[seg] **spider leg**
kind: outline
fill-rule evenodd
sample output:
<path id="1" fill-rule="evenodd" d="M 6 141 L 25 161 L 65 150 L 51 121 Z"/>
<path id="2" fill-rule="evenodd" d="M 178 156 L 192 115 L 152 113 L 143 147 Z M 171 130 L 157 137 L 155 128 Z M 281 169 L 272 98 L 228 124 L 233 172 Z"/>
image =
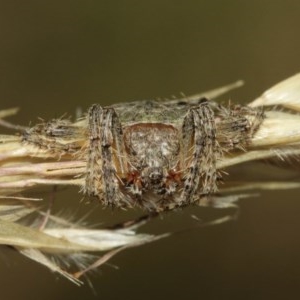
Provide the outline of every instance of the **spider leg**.
<path id="1" fill-rule="evenodd" d="M 22 135 L 22 141 L 36 146 L 47 151 L 54 156 L 60 157 L 63 155 L 74 154 L 81 149 L 80 141 L 83 137 L 82 131 L 78 126 L 74 126 L 69 120 L 55 119 L 48 122 L 44 122 L 35 126 L 24 131 Z"/>
<path id="2" fill-rule="evenodd" d="M 227 152 L 234 149 L 240 149 L 245 151 L 251 139 L 260 126 L 265 117 L 263 109 L 259 108 L 254 109 L 246 106 L 236 105 L 231 105 L 230 107 L 220 106 L 217 112 L 216 111 L 219 121 L 217 124 L 217 138 L 223 150 Z"/>
<path id="3" fill-rule="evenodd" d="M 126 173 L 126 161 L 124 153 L 124 147 L 122 141 L 122 128 L 117 115 L 113 108 L 103 108 L 99 105 L 95 104 L 89 110 L 88 115 L 89 137 L 89 143 L 87 157 L 87 167 L 85 187 L 85 191 L 88 195 L 97 196 L 101 201 L 105 205 L 121 207 L 125 207 L 130 205 L 128 198 L 123 194 L 120 188 L 121 183 L 117 173 Z"/>
<path id="4" fill-rule="evenodd" d="M 218 173 L 216 167 L 216 162 L 221 153 L 220 147 L 216 139 L 216 131 L 214 113 L 209 105 L 208 101 L 204 101 L 197 106 L 190 109 L 184 119 L 182 127 L 182 158 L 183 164 L 188 166 L 184 178 L 183 189 L 179 197 L 179 206 L 184 206 L 199 200 L 202 196 L 211 194 L 217 192 L 217 181 Z"/>

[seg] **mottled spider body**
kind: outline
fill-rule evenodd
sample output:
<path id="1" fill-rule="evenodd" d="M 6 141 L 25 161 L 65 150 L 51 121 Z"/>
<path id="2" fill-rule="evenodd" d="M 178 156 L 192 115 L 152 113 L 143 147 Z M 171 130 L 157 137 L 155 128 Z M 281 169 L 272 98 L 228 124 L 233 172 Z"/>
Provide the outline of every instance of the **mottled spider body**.
<path id="1" fill-rule="evenodd" d="M 60 156 L 73 154 L 86 160 L 85 183 L 83 189 L 86 194 L 97 197 L 104 205 L 120 207 L 126 207 L 139 206 L 150 211 L 162 211 L 184 206 L 195 203 L 217 191 L 217 184 L 220 178 L 216 165 L 217 161 L 222 158 L 224 153 L 237 148 L 244 149 L 247 145 L 248 141 L 259 126 L 263 118 L 263 112 L 243 106 L 232 106 L 227 108 L 205 99 L 193 100 L 152 101 L 142 101 L 103 107 L 97 104 L 93 105 L 88 111 L 86 122 L 78 124 L 63 120 L 55 120 L 35 126 L 26 132 L 23 136 L 23 140 L 55 152 Z"/>
<path id="2" fill-rule="evenodd" d="M 180 148 L 179 141 L 179 132 L 174 126 L 160 123 L 140 123 L 128 126 L 124 130 L 124 139 L 125 147 L 129 160 L 129 177 L 127 174 L 127 186 L 133 189 L 131 192 L 142 198 L 143 191 L 151 191 L 157 195 L 168 194 L 172 194 L 174 183 L 172 179 L 172 174 L 176 174 L 180 168 L 179 159 L 179 152 Z"/>

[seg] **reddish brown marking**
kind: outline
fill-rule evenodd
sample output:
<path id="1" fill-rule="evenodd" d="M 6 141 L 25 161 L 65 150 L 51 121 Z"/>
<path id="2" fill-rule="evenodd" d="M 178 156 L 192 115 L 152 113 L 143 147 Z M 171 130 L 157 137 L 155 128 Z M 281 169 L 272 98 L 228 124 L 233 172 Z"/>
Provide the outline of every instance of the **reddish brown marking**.
<path id="1" fill-rule="evenodd" d="M 139 129 L 152 128 L 159 128 L 160 130 L 164 129 L 164 130 L 168 129 L 167 130 L 177 131 L 177 130 L 173 125 L 161 123 L 138 123 L 131 125 L 125 128 L 125 131 L 130 130 L 138 131 Z"/>
<path id="2" fill-rule="evenodd" d="M 137 171 L 133 171 L 127 174 L 127 182 L 130 183 L 135 182 L 140 176 L 139 172 Z"/>
<path id="3" fill-rule="evenodd" d="M 169 187 L 172 181 L 173 182 L 178 182 L 176 183 L 180 184 L 182 180 L 181 173 L 177 171 L 173 170 L 169 170 L 168 173 L 166 183 L 165 182 L 166 187 Z"/>
<path id="4" fill-rule="evenodd" d="M 133 171 L 127 174 L 127 178 L 126 179 L 128 184 L 133 184 L 137 186 L 138 188 L 142 188 L 142 185 L 140 177 L 140 173 L 137 171 Z"/>
<path id="5" fill-rule="evenodd" d="M 180 182 L 181 180 L 181 173 L 177 171 L 173 170 L 169 170 L 167 178 L 173 181 Z"/>

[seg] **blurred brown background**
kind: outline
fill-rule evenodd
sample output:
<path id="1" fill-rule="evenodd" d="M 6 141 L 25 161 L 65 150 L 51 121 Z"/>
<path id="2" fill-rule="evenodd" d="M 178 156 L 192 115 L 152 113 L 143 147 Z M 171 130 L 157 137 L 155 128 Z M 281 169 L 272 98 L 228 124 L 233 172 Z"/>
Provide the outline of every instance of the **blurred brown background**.
<path id="1" fill-rule="evenodd" d="M 203 91 L 240 79 L 246 80 L 246 86 L 223 98 L 239 102 L 249 101 L 277 82 L 300 71 L 300 2 L 296 0 L 214 1 L 167 1 L 163 0 L 141 1 L 66 1 L 0 1 L 0 108 L 18 106 L 22 108 L 20 114 L 11 120 L 26 125 L 40 117 L 47 119 L 60 116 L 65 113 L 74 114 L 78 106 L 85 111 L 92 103 L 108 104 L 117 102 L 192 93 Z M 124 252 L 113 259 L 110 263 L 119 267 L 118 271 L 109 264 L 89 277 L 100 299 L 155 299 L 159 298 L 180 299 L 294 299 L 300 296 L 300 207 L 299 190 L 291 191 L 262 192 L 260 197 L 249 198 L 240 202 L 240 215 L 237 221 L 188 233 Z M 18 255 L 2 249 L 0 257 L 1 299 L 90 299 L 95 298 L 88 285 L 78 288 L 57 275 Z M 191 214 L 204 218 L 226 215 L 225 211 L 214 211 L 192 208 L 169 215 L 162 220 L 155 220 L 144 229 L 150 232 L 161 232 L 174 230 L 195 224 Z M 82 206 L 77 190 L 57 195 L 62 205 L 68 211 L 80 211 Z M 129 219 L 133 212 L 120 213 L 99 209 L 93 212 L 94 220 L 113 222 L 118 218 Z"/>

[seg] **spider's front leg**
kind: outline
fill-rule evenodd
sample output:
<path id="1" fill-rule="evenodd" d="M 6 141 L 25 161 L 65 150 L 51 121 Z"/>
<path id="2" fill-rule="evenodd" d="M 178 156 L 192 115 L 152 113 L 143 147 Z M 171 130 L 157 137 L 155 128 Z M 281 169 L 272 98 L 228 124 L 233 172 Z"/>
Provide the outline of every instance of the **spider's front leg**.
<path id="1" fill-rule="evenodd" d="M 98 197 L 103 204 L 106 205 L 120 207 L 125 207 L 130 206 L 130 202 L 126 195 L 122 192 L 120 187 L 122 183 L 120 178 L 120 174 L 127 174 L 127 168 L 126 157 L 122 137 L 122 127 L 115 111 L 111 108 L 103 108 L 99 105 L 95 104 L 89 110 L 88 114 L 89 142 L 87 156 L 87 165 L 86 180 L 84 190 L 88 195 Z"/>
<path id="2" fill-rule="evenodd" d="M 22 133 L 22 142 L 29 144 L 41 149 L 45 150 L 51 156 L 60 158 L 66 155 L 73 155 L 81 150 L 82 144 L 81 142 L 84 135 L 80 126 L 74 125 L 71 121 L 67 120 L 59 119 L 54 119 L 50 121 L 38 124 L 33 127 L 26 130 Z"/>
<path id="3" fill-rule="evenodd" d="M 221 154 L 221 150 L 216 138 L 216 130 L 214 114 L 207 100 L 201 103 L 197 106 L 190 108 L 184 119 L 182 127 L 182 155 L 181 159 L 183 167 L 187 165 L 184 177 L 183 189 L 179 197 L 179 206 L 184 206 L 200 200 L 203 196 L 215 193 L 217 190 L 217 183 L 218 173 L 216 167 L 216 161 Z"/>

